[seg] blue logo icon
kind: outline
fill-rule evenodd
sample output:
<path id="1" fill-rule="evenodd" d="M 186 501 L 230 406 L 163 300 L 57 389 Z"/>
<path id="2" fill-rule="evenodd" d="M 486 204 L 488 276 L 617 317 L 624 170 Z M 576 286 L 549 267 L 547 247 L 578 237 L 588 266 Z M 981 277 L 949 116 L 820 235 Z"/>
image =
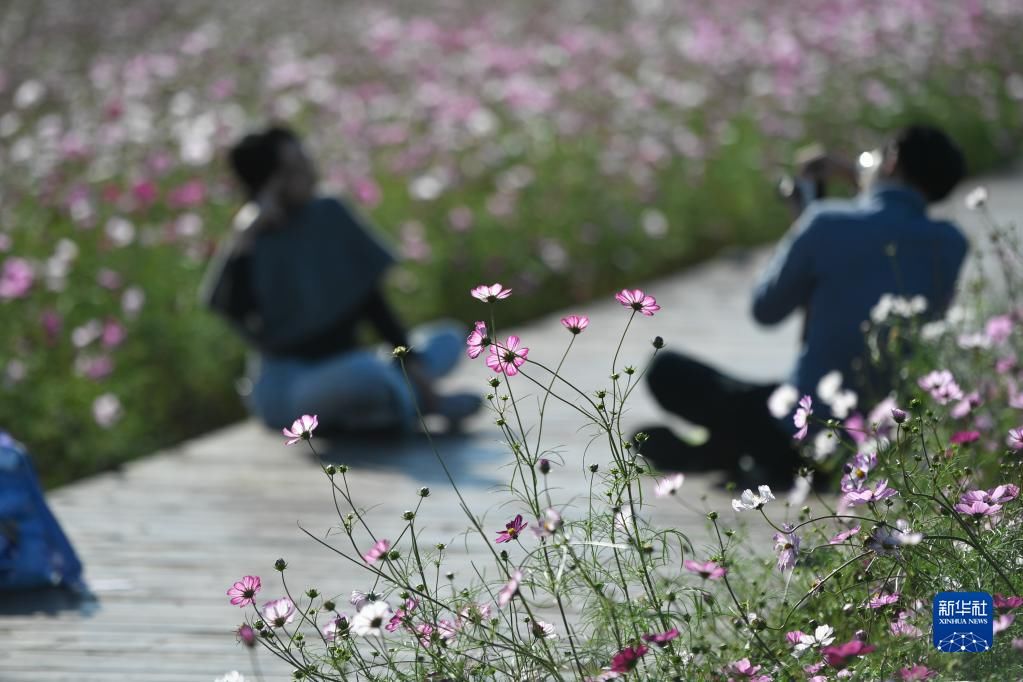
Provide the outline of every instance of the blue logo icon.
<path id="1" fill-rule="evenodd" d="M 943 592 L 936 595 L 933 600 L 933 643 L 938 650 L 950 653 L 977 653 L 988 651 L 993 644 L 994 634 L 994 609 L 991 595 L 984 592 Z"/>

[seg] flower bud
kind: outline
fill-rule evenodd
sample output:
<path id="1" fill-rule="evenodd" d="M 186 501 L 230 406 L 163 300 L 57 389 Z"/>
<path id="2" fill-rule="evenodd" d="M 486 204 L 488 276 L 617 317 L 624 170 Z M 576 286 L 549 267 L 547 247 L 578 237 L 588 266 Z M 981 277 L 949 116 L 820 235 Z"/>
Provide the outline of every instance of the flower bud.
<path id="1" fill-rule="evenodd" d="M 500 384 L 500 380 L 496 377 L 492 377 L 489 381 L 489 385 L 493 388 L 497 388 Z"/>
<path id="2" fill-rule="evenodd" d="M 588 467 L 591 473 L 596 473 L 598 470 L 598 465 L 596 464 L 592 464 Z"/>
<path id="3" fill-rule="evenodd" d="M 893 408 L 891 411 L 892 417 L 896 424 L 901 424 L 905 422 L 908 416 L 906 412 L 898 408 Z"/>
<path id="4" fill-rule="evenodd" d="M 412 521 L 415 517 L 415 511 L 407 510 L 402 514 L 402 518 L 407 521 Z"/>
<path id="5" fill-rule="evenodd" d="M 337 472 L 337 468 L 333 465 L 329 465 L 325 468 L 325 472 L 326 472 L 328 476 L 334 476 Z"/>
<path id="6" fill-rule="evenodd" d="M 323 603 L 324 610 L 329 611 L 334 611 L 336 607 L 335 601 L 328 600 Z"/>
<path id="7" fill-rule="evenodd" d="M 660 336 L 655 336 L 652 343 L 653 347 L 658 350 L 664 348 L 664 339 Z"/>
<path id="8" fill-rule="evenodd" d="M 279 558 L 275 563 L 274 566 L 277 571 L 283 572 L 287 567 L 287 563 L 283 558 Z"/>
<path id="9" fill-rule="evenodd" d="M 393 357 L 398 358 L 405 358 L 409 353 L 409 348 L 405 346 L 401 346 L 399 345 L 394 348 L 392 352 Z"/>
<path id="10" fill-rule="evenodd" d="M 551 466 L 549 460 L 543 458 L 538 461 L 538 469 L 541 474 L 545 475 L 550 472 Z"/>
<path id="11" fill-rule="evenodd" d="M 421 487 L 418 491 L 418 495 L 422 498 L 427 498 L 430 494 L 430 488 L 426 487 Z"/>
<path id="12" fill-rule="evenodd" d="M 854 639 L 863 642 L 867 642 L 867 632 L 861 629 L 854 632 Z"/>
<path id="13" fill-rule="evenodd" d="M 315 589 L 313 588 L 309 588 L 311 589 L 307 590 L 306 594 L 310 599 L 314 599 L 319 596 L 319 592 Z"/>
<path id="14" fill-rule="evenodd" d="M 716 520 L 718 518 L 718 514 L 716 511 L 712 511 L 707 514 L 707 518 L 712 521 Z"/>
<path id="15" fill-rule="evenodd" d="M 247 624 L 242 624 L 236 632 L 239 641 L 247 647 L 252 649 L 256 643 L 256 632 L 253 627 Z"/>

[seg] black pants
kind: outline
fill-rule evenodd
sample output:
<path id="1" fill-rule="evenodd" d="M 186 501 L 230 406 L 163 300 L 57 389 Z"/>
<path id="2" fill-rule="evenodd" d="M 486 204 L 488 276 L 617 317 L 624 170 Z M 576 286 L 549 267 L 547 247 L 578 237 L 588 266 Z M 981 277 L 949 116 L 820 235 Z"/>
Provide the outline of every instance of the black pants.
<path id="1" fill-rule="evenodd" d="M 654 429 L 649 440 L 641 449 L 659 468 L 685 471 L 720 469 L 734 471 L 745 454 L 751 457 L 757 467 L 779 476 L 791 475 L 799 465 L 800 459 L 791 435 L 784 431 L 768 409 L 767 401 L 778 385 L 746 382 L 724 374 L 705 364 L 679 353 L 661 352 L 655 359 L 647 374 L 648 385 L 658 403 L 665 409 L 709 431 L 709 440 L 701 446 L 688 446 L 665 429 Z"/>

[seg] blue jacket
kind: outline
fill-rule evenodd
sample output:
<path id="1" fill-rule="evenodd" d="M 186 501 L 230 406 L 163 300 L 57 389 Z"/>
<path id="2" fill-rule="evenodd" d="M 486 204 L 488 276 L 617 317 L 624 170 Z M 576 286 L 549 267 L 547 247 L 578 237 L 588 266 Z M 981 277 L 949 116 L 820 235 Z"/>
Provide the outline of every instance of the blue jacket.
<path id="1" fill-rule="evenodd" d="M 811 203 L 779 244 L 754 291 L 752 313 L 760 324 L 776 324 L 798 309 L 806 310 L 805 330 L 798 359 L 788 381 L 803 393 L 813 394 L 821 377 L 834 369 L 842 372 L 844 386 L 861 393 L 867 385 L 886 393 L 891 386 L 877 386 L 877 377 L 867 377 L 862 361 L 866 348 L 862 326 L 883 294 L 888 293 L 908 298 L 919 295 L 928 300 L 927 318 L 941 318 L 952 299 L 958 274 L 968 250 L 967 240 L 954 224 L 928 218 L 924 197 L 909 188 L 889 185 L 876 188 L 850 200 L 827 199 Z"/>

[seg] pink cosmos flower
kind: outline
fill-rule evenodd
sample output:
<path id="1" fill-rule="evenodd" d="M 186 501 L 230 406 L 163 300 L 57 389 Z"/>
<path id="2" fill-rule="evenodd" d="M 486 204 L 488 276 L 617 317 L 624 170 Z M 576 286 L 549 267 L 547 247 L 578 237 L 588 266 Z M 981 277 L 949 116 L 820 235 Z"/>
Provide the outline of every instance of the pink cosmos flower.
<path id="1" fill-rule="evenodd" d="M 506 606 L 514 596 L 518 594 L 523 574 L 518 570 L 513 572 L 508 582 L 503 586 L 498 595 L 498 605 L 502 607 Z"/>
<path id="2" fill-rule="evenodd" d="M 1007 443 L 1009 448 L 1015 451 L 1019 451 L 1023 450 L 1023 427 L 1012 429 L 1008 432 Z"/>
<path id="3" fill-rule="evenodd" d="M 996 617 L 993 624 L 993 630 L 995 634 L 997 634 L 1009 628 L 1014 623 L 1015 615 L 1010 613 L 1005 613 Z"/>
<path id="4" fill-rule="evenodd" d="M 318 420 L 317 415 L 306 415 L 297 418 L 290 429 L 286 428 L 282 429 L 282 432 L 288 439 L 285 444 L 289 446 L 303 440 L 310 440 L 313 432 L 318 425 Z"/>
<path id="5" fill-rule="evenodd" d="M 680 636 L 680 632 L 675 626 L 667 631 L 659 633 L 644 634 L 642 637 L 643 641 L 654 644 L 663 648 L 671 641 L 679 637 Z"/>
<path id="6" fill-rule="evenodd" d="M 999 345 L 1005 342 L 1012 335 L 1014 324 L 1010 315 L 1000 315 L 990 318 L 985 325 L 985 334 L 992 344 Z"/>
<path id="7" fill-rule="evenodd" d="M 525 363 L 529 351 L 528 347 L 519 348 L 520 340 L 519 336 L 511 335 L 504 346 L 494 345 L 490 346 L 491 355 L 486 358 L 486 365 L 497 373 L 503 373 L 507 376 L 515 376 L 518 372 L 518 367 Z"/>
<path id="8" fill-rule="evenodd" d="M 368 563 L 374 563 L 386 554 L 390 549 L 391 545 L 389 541 L 385 539 L 381 539 L 376 541 L 372 548 L 363 555 L 363 559 Z"/>
<path id="9" fill-rule="evenodd" d="M 708 561 L 701 563 L 694 560 L 684 560 L 684 568 L 691 572 L 699 575 L 706 580 L 720 580 L 728 573 L 726 568 L 712 561 Z"/>
<path id="10" fill-rule="evenodd" d="M 980 439 L 981 435 L 979 431 L 961 431 L 955 433 L 951 436 L 949 441 L 951 445 L 962 444 L 966 444 L 974 442 Z"/>
<path id="11" fill-rule="evenodd" d="M 11 300 L 20 298 L 26 295 L 31 287 L 34 280 L 33 269 L 27 260 L 19 257 L 10 257 L 5 260 L 0 275 L 0 300 Z"/>
<path id="12" fill-rule="evenodd" d="M 294 621 L 295 606 L 291 599 L 285 597 L 280 599 L 270 601 L 263 605 L 261 612 L 263 620 L 273 628 L 279 628 Z"/>
<path id="13" fill-rule="evenodd" d="M 491 606 L 487 604 L 474 603 L 464 607 L 459 611 L 457 620 L 455 625 L 458 629 L 470 623 L 481 623 L 491 618 L 492 611 Z"/>
<path id="14" fill-rule="evenodd" d="M 512 520 L 508 522 L 504 530 L 498 532 L 498 536 L 495 540 L 495 543 L 505 543 L 517 539 L 522 530 L 526 528 L 528 524 L 524 522 L 521 513 Z"/>
<path id="15" fill-rule="evenodd" d="M 411 598 L 407 598 L 403 606 L 399 608 L 390 619 L 385 628 L 388 632 L 393 632 L 399 628 L 410 615 L 418 606 L 418 600 Z"/>
<path id="16" fill-rule="evenodd" d="M 877 466 L 877 456 L 875 452 L 869 453 L 856 453 L 843 468 L 844 473 L 840 483 L 840 489 L 844 492 L 848 492 L 862 489 L 865 485 L 868 474 L 872 470 Z"/>
<path id="17" fill-rule="evenodd" d="M 850 663 L 849 659 L 866 655 L 876 650 L 875 646 L 866 644 L 863 642 L 855 639 L 840 645 L 824 647 L 821 651 L 828 665 L 840 669 L 845 667 Z"/>
<path id="18" fill-rule="evenodd" d="M 775 542 L 775 550 L 779 552 L 777 566 L 780 571 L 790 570 L 794 567 L 800 546 L 800 539 L 798 535 L 792 532 L 792 525 L 786 524 L 781 527 L 786 532 L 782 533 L 776 533 L 772 536 Z"/>
<path id="19" fill-rule="evenodd" d="M 235 631 L 239 642 L 250 648 L 254 648 L 256 641 L 256 632 L 249 624 L 244 623 Z"/>
<path id="20" fill-rule="evenodd" d="M 346 616 L 339 614 L 333 618 L 322 628 L 321 632 L 324 638 L 329 641 L 334 641 L 348 632 L 350 623 Z"/>
<path id="21" fill-rule="evenodd" d="M 669 495 L 674 495 L 682 487 L 685 477 L 681 472 L 664 477 L 656 482 L 654 491 L 656 496 L 662 497 Z"/>
<path id="22" fill-rule="evenodd" d="M 858 534 L 862 528 L 858 525 L 845 531 L 841 531 L 829 540 L 829 544 L 841 544 L 851 537 Z"/>
<path id="23" fill-rule="evenodd" d="M 989 504 L 980 500 L 973 500 L 969 503 L 959 502 L 954 507 L 955 510 L 965 515 L 971 516 L 975 518 L 991 517 L 1000 513 L 1002 508 L 1000 504 Z"/>
<path id="24" fill-rule="evenodd" d="M 481 301 L 486 302 L 493 302 L 508 298 L 511 294 L 513 290 L 504 288 L 500 283 L 496 283 L 489 286 L 485 285 L 478 285 L 470 291 L 471 295 Z"/>
<path id="25" fill-rule="evenodd" d="M 1006 596 L 997 593 L 993 595 L 993 600 L 995 609 L 1001 611 L 1006 611 L 1015 609 L 1022 605 L 1023 605 L 1023 597 L 1017 596 Z"/>
<path id="26" fill-rule="evenodd" d="M 889 623 L 890 632 L 893 636 L 900 637 L 917 638 L 923 636 L 923 631 L 918 627 L 912 624 L 909 619 L 910 615 L 907 610 L 903 609 L 898 611 L 896 618 Z"/>
<path id="27" fill-rule="evenodd" d="M 1003 484 L 995 487 L 987 491 L 987 497 L 986 501 L 992 504 L 1002 504 L 1016 499 L 1019 495 L 1020 491 L 1019 487 L 1013 484 Z"/>
<path id="28" fill-rule="evenodd" d="M 610 666 L 611 671 L 617 673 L 622 674 L 630 672 L 635 669 L 641 659 L 650 649 L 644 645 L 634 645 L 626 648 L 620 651 L 612 658 Z"/>
<path id="29" fill-rule="evenodd" d="M 922 389 L 927 390 L 930 394 L 939 404 L 944 405 L 952 401 L 963 399 L 963 392 L 956 382 L 951 372 L 947 370 L 935 370 L 919 379 L 918 384 Z"/>
<path id="30" fill-rule="evenodd" d="M 550 537 L 563 527 L 563 519 L 559 512 L 551 507 L 545 510 L 543 519 L 538 519 L 537 526 L 534 530 L 535 534 L 539 537 Z"/>
<path id="31" fill-rule="evenodd" d="M 930 679 L 936 676 L 937 673 L 920 664 L 916 664 L 911 667 L 905 667 L 900 670 L 900 676 L 903 682 L 913 682 Z"/>
<path id="32" fill-rule="evenodd" d="M 101 341 L 104 347 L 109 348 L 114 348 L 120 345 L 124 340 L 126 336 L 125 328 L 116 320 L 112 319 L 108 319 L 104 324 L 101 336 Z"/>
<path id="33" fill-rule="evenodd" d="M 652 316 L 656 311 L 660 310 L 660 306 L 656 304 L 656 299 L 652 296 L 645 294 L 642 290 L 636 289 L 632 290 L 624 289 L 615 295 L 616 300 L 624 306 L 642 314 L 646 316 Z"/>
<path id="34" fill-rule="evenodd" d="M 436 631 L 435 626 L 427 623 L 422 623 L 416 626 L 414 630 L 419 639 L 421 646 L 425 647 L 429 647 L 433 640 L 433 636 Z"/>
<path id="35" fill-rule="evenodd" d="M 757 674 L 763 666 L 757 665 L 753 665 L 748 658 L 744 658 L 729 664 L 726 668 L 726 672 L 732 674 L 760 682 L 768 682 L 772 679 L 770 676 Z"/>
<path id="36" fill-rule="evenodd" d="M 900 596 L 899 593 L 891 593 L 889 594 L 878 594 L 871 597 L 868 603 L 869 608 L 874 609 L 880 609 L 895 603 L 899 600 Z"/>
<path id="37" fill-rule="evenodd" d="M 582 332 L 589 324 L 589 319 L 587 316 L 571 315 L 561 319 L 561 323 L 567 330 L 576 335 Z"/>
<path id="38" fill-rule="evenodd" d="M 851 507 L 883 500 L 898 494 L 898 491 L 889 487 L 887 480 L 882 480 L 877 483 L 873 489 L 869 488 L 865 488 L 861 490 L 848 492 L 843 496 L 842 500 L 846 505 Z"/>
<path id="39" fill-rule="evenodd" d="M 558 636 L 554 625 L 550 623 L 539 620 L 536 620 L 531 623 L 530 629 L 534 637 L 541 639 L 554 639 Z"/>
<path id="40" fill-rule="evenodd" d="M 799 401 L 799 407 L 796 411 L 793 417 L 793 421 L 798 430 L 794 437 L 797 441 L 805 438 L 808 431 L 809 417 L 813 414 L 812 409 L 812 398 L 808 395 L 804 395 Z"/>
<path id="41" fill-rule="evenodd" d="M 244 607 L 255 602 L 254 598 L 261 588 L 261 581 L 259 577 L 248 575 L 237 581 L 228 589 L 226 594 L 231 597 L 230 602 L 234 606 Z"/>
<path id="42" fill-rule="evenodd" d="M 473 359 L 477 358 L 483 351 L 486 346 L 490 345 L 491 341 L 487 334 L 487 328 L 485 322 L 481 321 L 476 321 L 473 331 L 471 331 L 466 340 L 467 350 L 467 355 Z"/>

